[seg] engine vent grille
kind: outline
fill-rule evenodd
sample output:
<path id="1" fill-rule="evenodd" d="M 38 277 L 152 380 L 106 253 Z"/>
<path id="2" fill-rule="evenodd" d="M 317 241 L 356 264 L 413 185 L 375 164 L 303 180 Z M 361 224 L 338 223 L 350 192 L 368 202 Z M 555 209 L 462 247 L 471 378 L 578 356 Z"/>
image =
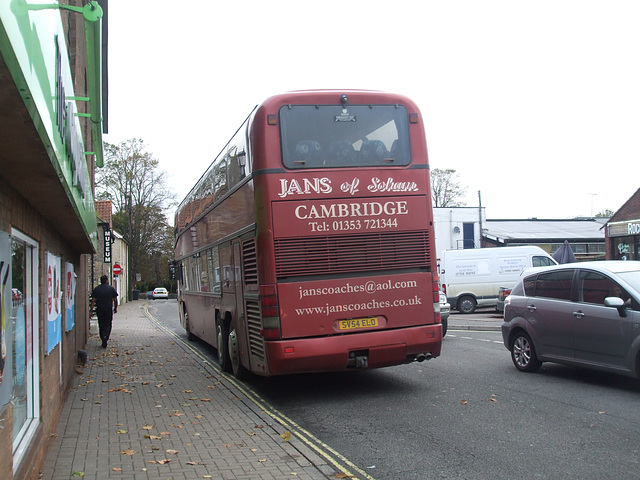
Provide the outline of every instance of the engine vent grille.
<path id="1" fill-rule="evenodd" d="M 372 233 L 353 235 L 278 239 L 275 242 L 276 273 L 278 278 L 296 276 L 355 272 L 423 267 L 428 268 L 430 264 L 428 231 L 414 231 L 414 232 Z"/>
<path id="2" fill-rule="evenodd" d="M 255 239 L 252 238 L 242 243 L 243 255 L 244 281 L 247 285 L 258 285 L 258 279 L 257 260 Z"/>
<path id="3" fill-rule="evenodd" d="M 261 319 L 259 301 L 256 299 L 246 299 L 246 312 L 249 340 L 249 349 L 252 355 L 263 361 L 265 357 L 264 340 L 260 333 L 262 324 Z"/>

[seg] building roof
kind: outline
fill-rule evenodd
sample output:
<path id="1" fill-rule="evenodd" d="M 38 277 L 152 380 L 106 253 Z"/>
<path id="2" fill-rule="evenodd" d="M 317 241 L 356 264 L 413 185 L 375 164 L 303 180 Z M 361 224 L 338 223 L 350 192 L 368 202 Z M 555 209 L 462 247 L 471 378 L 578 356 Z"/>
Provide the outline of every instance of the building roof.
<path id="1" fill-rule="evenodd" d="M 483 226 L 483 236 L 500 243 L 518 240 L 527 241 L 545 240 L 561 243 L 565 240 L 573 241 L 604 241 L 605 233 L 603 226 L 609 218 L 594 218 L 566 219 L 548 219 L 544 220 L 534 219 L 508 219 L 486 220 Z"/>
<path id="2" fill-rule="evenodd" d="M 638 217 L 638 212 L 640 209 L 640 187 L 613 215 L 609 220 L 611 223 L 621 221 L 629 220 L 633 218 L 634 219 Z"/>
<path id="3" fill-rule="evenodd" d="M 112 203 L 110 200 L 102 201 L 96 200 L 95 205 L 96 213 L 99 219 L 111 226 L 112 208 Z"/>

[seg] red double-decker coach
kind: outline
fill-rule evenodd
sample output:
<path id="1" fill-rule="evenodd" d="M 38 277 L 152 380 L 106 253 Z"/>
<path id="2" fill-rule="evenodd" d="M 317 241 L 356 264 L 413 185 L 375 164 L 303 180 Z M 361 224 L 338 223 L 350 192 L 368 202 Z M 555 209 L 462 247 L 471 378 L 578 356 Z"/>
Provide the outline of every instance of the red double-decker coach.
<path id="1" fill-rule="evenodd" d="M 176 237 L 175 253 L 179 290 L 180 317 L 190 339 L 197 337 L 216 347 L 221 368 L 241 377 L 248 371 L 263 375 L 384 367 L 432 358 L 440 355 L 442 337 L 428 161 L 423 121 L 417 106 L 404 96 L 370 91 L 321 91 L 292 92 L 274 96 L 255 108 L 180 205 L 175 221 Z"/>

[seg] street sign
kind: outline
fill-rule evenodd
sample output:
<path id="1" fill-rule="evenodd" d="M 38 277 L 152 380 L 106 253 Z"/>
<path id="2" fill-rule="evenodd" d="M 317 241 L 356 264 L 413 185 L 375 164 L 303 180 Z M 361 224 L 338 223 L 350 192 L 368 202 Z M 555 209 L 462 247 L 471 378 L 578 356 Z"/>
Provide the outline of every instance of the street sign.
<path id="1" fill-rule="evenodd" d="M 122 273 L 122 268 L 118 263 L 114 264 L 112 270 L 114 275 L 118 275 Z"/>

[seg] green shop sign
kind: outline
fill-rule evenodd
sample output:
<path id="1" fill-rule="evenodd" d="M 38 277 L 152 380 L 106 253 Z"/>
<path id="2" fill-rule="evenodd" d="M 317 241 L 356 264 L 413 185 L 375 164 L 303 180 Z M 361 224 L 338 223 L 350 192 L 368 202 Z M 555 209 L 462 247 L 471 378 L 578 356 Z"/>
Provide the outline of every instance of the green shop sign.
<path id="1" fill-rule="evenodd" d="M 95 155 L 96 166 L 103 166 L 102 122 L 101 47 L 101 31 L 102 9 L 95 0 L 82 7 L 78 7 L 35 0 L 9 0 L 0 2 L 0 51 L 38 131 L 56 172 L 85 231 L 95 248 L 97 241 L 95 209 L 86 155 Z M 70 10 L 84 16 L 87 49 L 88 97 L 75 95 L 60 9 Z M 87 152 L 83 141 L 80 120 L 83 116 L 91 123 L 95 151 Z M 77 105 L 79 101 L 88 102 L 90 113 L 78 113 Z"/>

